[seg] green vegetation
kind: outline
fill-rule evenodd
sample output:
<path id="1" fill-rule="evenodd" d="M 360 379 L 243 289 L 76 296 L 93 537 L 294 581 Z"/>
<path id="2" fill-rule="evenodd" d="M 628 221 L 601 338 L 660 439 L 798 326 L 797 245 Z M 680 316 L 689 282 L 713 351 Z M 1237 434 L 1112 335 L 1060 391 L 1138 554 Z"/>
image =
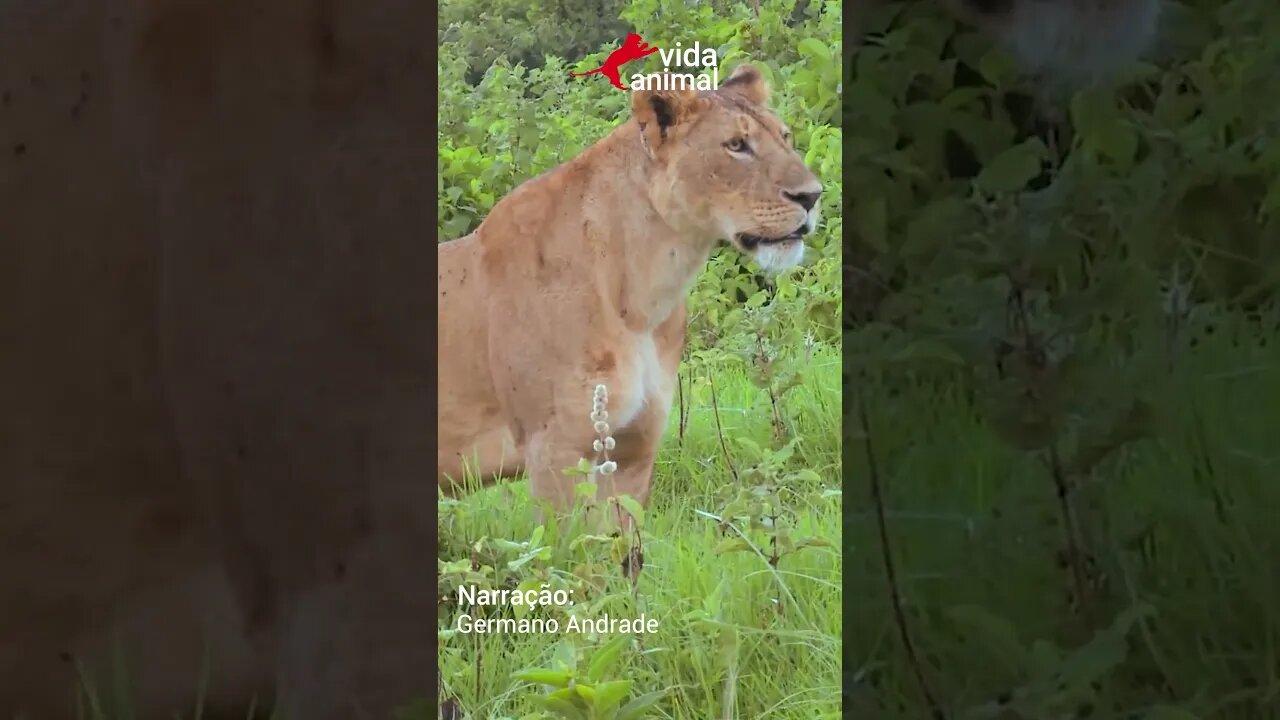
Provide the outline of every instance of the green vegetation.
<path id="1" fill-rule="evenodd" d="M 621 7 L 615 29 L 608 10 L 600 23 L 579 22 L 585 2 L 492 5 L 471 0 L 448 0 L 441 5 L 439 234 L 442 240 L 459 237 L 477 226 L 496 202 L 521 182 L 568 160 L 627 118 L 629 97 L 598 78 L 571 78 L 567 71 L 596 68 L 631 29 L 659 48 L 698 43 L 718 50 L 721 79 L 747 59 L 762 67 L 774 89 L 773 106 L 794 131 L 797 146 L 826 186 L 822 227 L 812 237 L 804 268 L 768 280 L 733 250 L 718 251 L 693 289 L 689 343 L 668 435 L 658 461 L 654 497 L 646 513 L 632 506 L 640 533 L 618 538 L 590 535 L 572 518 L 540 524 L 524 483 L 502 485 L 440 502 L 440 701 L 446 717 L 495 718 L 835 718 L 840 710 L 840 374 L 841 257 L 840 2 L 635 0 Z M 492 617 L 551 619 L 646 616 L 659 622 L 656 634 L 572 633 L 460 634 L 457 586 L 492 588 L 573 592 L 574 606 L 494 611 Z M 627 73 L 662 69 L 656 55 L 626 67 Z"/>
<path id="2" fill-rule="evenodd" d="M 1168 5 L 1161 48 L 1112 84 L 1058 96 L 1015 74 L 1009 55 L 925 5 L 892 5 L 870 18 L 868 43 L 847 58 L 845 121 L 855 132 L 846 157 L 845 386 L 855 409 L 846 419 L 847 517 L 845 693 L 853 718 L 1050 718 L 1219 719 L 1280 717 L 1280 570 L 1274 550 L 1280 546 L 1280 371 L 1280 218 L 1280 7 L 1263 0 L 1203 1 Z"/>

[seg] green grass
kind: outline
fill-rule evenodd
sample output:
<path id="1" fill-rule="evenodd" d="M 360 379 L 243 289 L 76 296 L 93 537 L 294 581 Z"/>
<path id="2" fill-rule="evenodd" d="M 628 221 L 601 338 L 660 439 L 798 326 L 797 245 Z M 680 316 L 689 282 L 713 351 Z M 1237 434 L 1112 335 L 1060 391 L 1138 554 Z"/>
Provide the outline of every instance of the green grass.
<path id="1" fill-rule="evenodd" d="M 1094 618 L 1086 623 L 1066 601 L 1073 578 L 1058 558 L 1066 543 L 1054 484 L 1043 462 L 1008 446 L 979 410 L 980 395 L 959 382 L 923 382 L 868 389 L 871 434 L 886 498 L 889 529 L 908 623 L 927 685 L 950 717 L 1039 718 L 1257 719 L 1280 717 L 1280 417 L 1280 336 L 1273 329 L 1223 314 L 1192 338 L 1155 395 L 1149 436 L 1124 447 L 1084 480 L 1073 499 L 1092 570 Z M 874 513 L 867 501 L 868 459 L 859 440 L 851 449 L 847 467 L 854 496 L 846 521 L 852 556 L 847 572 L 860 591 L 847 599 L 852 707 L 857 717 L 928 718 L 930 712 L 893 620 Z M 1071 665 L 1048 648 L 1079 649 L 1126 607 L 1149 607 L 1149 615 L 1105 652 L 1078 655 Z M 1065 690 L 1055 672 L 1079 673 Z M 994 712 L 1002 698 L 1020 711 Z"/>
<path id="2" fill-rule="evenodd" d="M 787 508 L 795 536 L 823 537 L 831 547 L 806 547 L 769 565 L 767 533 L 747 532 L 757 550 L 719 555 L 716 547 L 739 534 L 722 535 L 713 518 L 738 488 L 732 476 L 737 471 L 744 486 L 752 482 L 750 444 L 776 448 L 769 396 L 734 368 L 714 370 L 715 407 L 705 369 L 686 369 L 686 430 L 681 438 L 677 407 L 658 462 L 654 494 L 643 528 L 644 566 L 634 590 L 608 553 L 596 546 L 569 549 L 569 533 L 558 541 L 543 570 L 553 574 L 598 561 L 592 572 L 608 585 L 600 600 L 613 616 L 642 611 L 660 622 L 657 634 L 640 636 L 608 678 L 634 680 L 633 695 L 662 689 L 666 696 L 647 717 L 696 719 L 715 718 L 836 718 L 840 712 L 841 576 L 839 479 L 841 378 L 838 353 L 818 348 L 804 382 L 781 399 L 788 430 L 782 442 L 797 436 L 801 439 L 786 467 L 812 469 L 818 480 L 790 482 L 772 494 Z M 472 718 L 521 718 L 537 709 L 531 698 L 541 690 L 511 676 L 528 667 L 550 667 L 561 639 L 592 648 L 609 639 L 562 635 L 454 635 L 442 638 L 440 656 L 446 690 Z M 526 541 L 535 530 L 536 507 L 528 501 L 526 482 L 499 486 L 462 497 L 441 529 L 442 559 L 466 557 L 464 547 L 487 536 Z M 452 627 L 459 609 L 442 607 L 441 630 Z M 727 447 L 734 468 L 724 459 Z"/>

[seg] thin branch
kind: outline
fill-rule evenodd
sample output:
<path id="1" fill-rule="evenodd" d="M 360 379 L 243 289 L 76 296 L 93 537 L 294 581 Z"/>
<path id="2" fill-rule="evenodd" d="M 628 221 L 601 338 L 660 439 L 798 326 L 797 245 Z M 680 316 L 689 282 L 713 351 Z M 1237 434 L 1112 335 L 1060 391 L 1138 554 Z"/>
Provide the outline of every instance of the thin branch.
<path id="1" fill-rule="evenodd" d="M 1066 551 L 1075 589 L 1075 598 L 1082 613 L 1087 615 L 1089 592 L 1084 561 L 1085 556 L 1077 529 L 1077 524 L 1070 500 L 1071 486 L 1058 452 L 1056 438 L 1051 438 L 1048 449 L 1049 467 L 1058 500 L 1066 542 Z M 1043 360 L 1046 354 L 1033 333 L 1022 289 L 1015 283 L 1013 301 L 1017 312 L 1024 348 L 1024 358 L 1031 363 L 1038 374 L 1043 370 Z"/>
<path id="2" fill-rule="evenodd" d="M 884 498 L 873 446 L 869 420 L 863 399 L 859 393 L 857 404 L 867 460 L 872 499 L 875 510 L 886 578 L 896 625 L 910 665 L 934 720 L 943 720 L 946 716 L 927 683 L 922 664 L 917 654 L 908 625 L 890 542 Z"/>
<path id="3" fill-rule="evenodd" d="M 678 436 L 679 443 L 683 445 L 688 419 L 688 413 L 685 395 L 685 384 L 684 373 L 677 373 L 677 399 L 679 411 Z"/>
<path id="4" fill-rule="evenodd" d="M 727 464 L 730 470 L 736 485 L 740 479 L 727 447 L 722 426 L 718 405 L 718 400 L 713 375 L 709 370 L 708 377 L 712 398 L 713 410 L 719 442 Z"/>

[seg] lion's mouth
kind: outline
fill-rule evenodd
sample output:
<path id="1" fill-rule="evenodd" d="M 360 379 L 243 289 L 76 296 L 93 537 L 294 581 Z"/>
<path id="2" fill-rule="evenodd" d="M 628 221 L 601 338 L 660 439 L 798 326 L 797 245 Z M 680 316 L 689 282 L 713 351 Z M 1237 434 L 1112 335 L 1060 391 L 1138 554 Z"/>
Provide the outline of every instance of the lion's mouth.
<path id="1" fill-rule="evenodd" d="M 809 231 L 808 223 L 805 223 L 792 232 L 780 237 L 768 237 L 747 233 L 737 233 L 736 238 L 737 242 L 744 250 L 751 251 L 761 246 L 778 245 L 802 240 Z"/>

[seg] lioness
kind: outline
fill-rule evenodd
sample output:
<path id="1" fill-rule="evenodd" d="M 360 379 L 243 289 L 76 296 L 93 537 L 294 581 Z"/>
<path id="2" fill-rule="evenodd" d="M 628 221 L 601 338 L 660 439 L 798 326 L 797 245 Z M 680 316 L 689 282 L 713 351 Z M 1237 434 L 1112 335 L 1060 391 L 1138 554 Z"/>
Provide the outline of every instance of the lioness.
<path id="1" fill-rule="evenodd" d="M 573 497 L 574 478 L 562 472 L 591 454 L 594 432 L 589 409 L 596 384 L 607 386 L 617 469 L 610 492 L 648 501 L 655 457 L 666 424 L 685 336 L 687 292 L 717 243 L 725 240 L 772 272 L 798 264 L 804 252 L 803 238 L 817 225 L 822 186 L 793 147 L 791 133 L 768 107 L 768 89 L 759 69 L 744 64 L 715 91 L 633 91 L 632 117 L 577 157 L 521 185 L 500 201 L 472 234 L 439 245 L 439 485 L 446 492 L 467 472 L 490 481 L 527 470 L 533 495 L 563 508 Z"/>

